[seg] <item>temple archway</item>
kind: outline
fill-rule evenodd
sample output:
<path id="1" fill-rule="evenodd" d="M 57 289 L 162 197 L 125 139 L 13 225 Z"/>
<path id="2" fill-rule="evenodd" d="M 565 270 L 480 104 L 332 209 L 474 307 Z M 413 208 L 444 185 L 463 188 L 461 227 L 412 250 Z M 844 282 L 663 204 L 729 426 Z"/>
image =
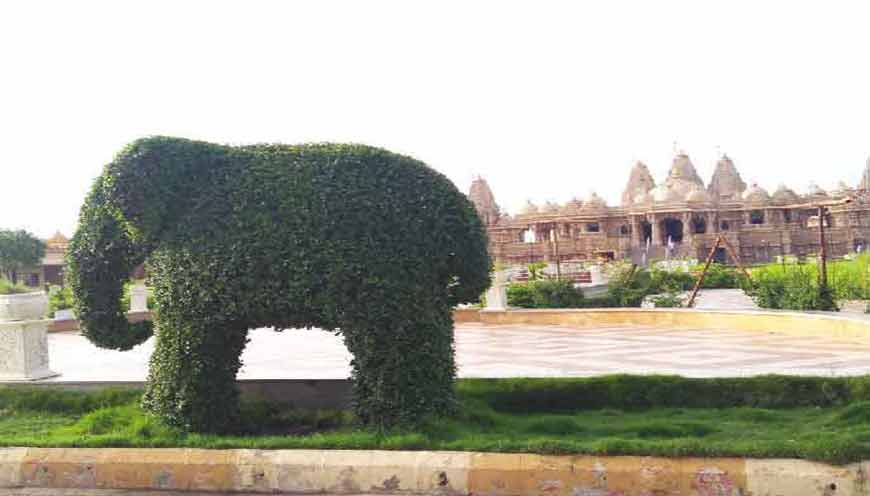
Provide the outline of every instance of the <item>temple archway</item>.
<path id="1" fill-rule="evenodd" d="M 683 222 L 678 219 L 669 217 L 664 219 L 662 222 L 662 244 L 667 244 L 669 239 L 676 243 L 682 242 L 683 238 Z"/>
<path id="2" fill-rule="evenodd" d="M 652 239 L 652 224 L 647 221 L 643 221 L 640 223 L 642 238 L 642 244 L 646 245 L 648 241 Z"/>

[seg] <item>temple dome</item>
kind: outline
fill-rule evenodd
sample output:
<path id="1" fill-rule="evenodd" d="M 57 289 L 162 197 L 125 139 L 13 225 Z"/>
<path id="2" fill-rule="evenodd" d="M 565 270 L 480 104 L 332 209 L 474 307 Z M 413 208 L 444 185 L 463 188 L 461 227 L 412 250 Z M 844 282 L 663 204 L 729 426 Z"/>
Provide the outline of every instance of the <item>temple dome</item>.
<path id="1" fill-rule="evenodd" d="M 742 179 L 732 160 L 727 155 L 723 155 L 721 159 L 717 162 L 715 170 L 709 185 L 708 191 L 714 200 L 739 200 L 746 189 L 746 184 Z"/>
<path id="2" fill-rule="evenodd" d="M 632 204 L 639 205 L 650 204 L 653 200 L 652 190 L 647 192 L 639 192 L 632 200 Z"/>
<path id="3" fill-rule="evenodd" d="M 543 212 L 541 213 L 551 214 L 558 213 L 560 212 L 560 208 L 557 204 L 550 201 L 547 201 L 541 210 Z"/>
<path id="4" fill-rule="evenodd" d="M 849 195 L 852 189 L 843 181 L 839 181 L 834 191 L 833 190 L 833 195 L 837 197 L 843 197 Z"/>
<path id="5" fill-rule="evenodd" d="M 684 201 L 684 199 L 692 189 L 690 187 L 692 183 L 685 182 L 685 187 L 663 184 L 656 187 L 650 193 L 654 202 L 659 203 L 671 203 Z"/>
<path id="6" fill-rule="evenodd" d="M 533 215 L 538 214 L 539 210 L 537 206 L 528 199 L 526 203 L 520 211 L 520 215 Z"/>
<path id="7" fill-rule="evenodd" d="M 681 203 L 686 202 L 690 194 L 699 189 L 704 189 L 704 183 L 698 175 L 690 159 L 686 154 L 680 153 L 674 159 L 668 176 L 664 183 L 656 187 L 650 191 L 653 201 L 657 203 Z"/>
<path id="8" fill-rule="evenodd" d="M 800 202 L 800 197 L 792 190 L 788 188 L 783 184 L 780 184 L 779 186 L 772 196 L 772 201 L 775 203 L 784 205 L 788 204 L 792 204 Z"/>
<path id="9" fill-rule="evenodd" d="M 769 202 L 771 198 L 767 191 L 761 187 L 754 183 L 748 190 L 746 190 L 743 196 L 743 200 L 748 203 L 760 204 L 764 204 Z"/>
<path id="10" fill-rule="evenodd" d="M 561 208 L 562 212 L 566 214 L 573 214 L 577 212 L 582 209 L 583 203 L 582 201 L 575 197 L 574 197 Z"/>
<path id="11" fill-rule="evenodd" d="M 605 200 L 599 196 L 593 190 L 587 198 L 583 203 L 582 210 L 590 210 L 606 208 L 607 206 Z"/>
<path id="12" fill-rule="evenodd" d="M 69 243 L 69 239 L 63 235 L 60 231 L 56 231 L 50 238 L 46 240 L 46 245 L 65 245 Z"/>
<path id="13" fill-rule="evenodd" d="M 823 198 L 829 196 L 827 192 L 816 184 L 815 182 L 811 182 L 808 188 L 807 192 L 807 196 L 812 197 L 818 197 Z"/>
<path id="14" fill-rule="evenodd" d="M 711 197 L 703 188 L 699 188 L 692 191 L 686 196 L 685 201 L 692 203 L 707 203 L 711 202 Z"/>
<path id="15" fill-rule="evenodd" d="M 686 181 L 694 183 L 702 187 L 705 187 L 703 181 L 698 174 L 688 155 L 684 153 L 680 153 L 674 157 L 666 183 L 670 181 Z"/>
<path id="16" fill-rule="evenodd" d="M 627 206 L 635 202 L 635 198 L 647 193 L 655 187 L 655 182 L 647 166 L 642 161 L 637 161 L 632 168 L 628 182 L 622 196 L 622 204 Z"/>

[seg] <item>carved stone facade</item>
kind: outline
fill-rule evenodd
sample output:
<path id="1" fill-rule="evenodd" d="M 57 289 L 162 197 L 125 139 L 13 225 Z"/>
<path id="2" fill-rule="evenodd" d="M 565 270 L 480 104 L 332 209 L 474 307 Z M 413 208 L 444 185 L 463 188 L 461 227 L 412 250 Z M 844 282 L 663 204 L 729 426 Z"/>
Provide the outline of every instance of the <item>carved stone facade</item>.
<path id="1" fill-rule="evenodd" d="M 725 155 L 718 161 L 711 182 L 706 187 L 687 154 L 679 153 L 675 157 L 666 180 L 657 186 L 646 165 L 638 161 L 633 167 L 619 207 L 610 207 L 594 193 L 584 200 L 575 199 L 564 205 L 548 203 L 540 207 L 530 202 L 514 217 L 501 212 L 486 181 L 480 178 L 474 181 L 470 197 L 487 225 L 491 254 L 495 260 L 509 264 L 524 264 L 534 261 L 581 261 L 605 258 L 641 260 L 663 258 L 669 249 L 671 255 L 703 259 L 722 233 L 747 263 L 773 261 L 779 255 L 809 256 L 819 252 L 818 207 L 820 203 L 828 204 L 825 222 L 828 254 L 838 256 L 870 247 L 870 160 L 857 187 L 838 186 L 835 191 L 827 192 L 814 185 L 802 196 L 781 184 L 772 195 L 756 183 L 747 187 L 731 159 Z M 715 256 L 724 262 L 732 262 L 723 250 Z"/>

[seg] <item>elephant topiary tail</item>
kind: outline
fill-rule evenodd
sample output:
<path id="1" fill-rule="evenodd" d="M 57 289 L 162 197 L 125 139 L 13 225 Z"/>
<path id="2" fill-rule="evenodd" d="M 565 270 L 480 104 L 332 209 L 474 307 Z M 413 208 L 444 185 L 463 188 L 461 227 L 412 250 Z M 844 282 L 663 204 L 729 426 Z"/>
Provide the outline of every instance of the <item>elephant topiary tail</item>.
<path id="1" fill-rule="evenodd" d="M 80 213 L 79 227 L 70 242 L 67 258 L 67 269 L 66 280 L 74 295 L 74 309 L 80 320 L 82 332 L 88 339 L 100 347 L 119 350 L 127 350 L 147 340 L 152 334 L 152 323 L 148 321 L 135 323 L 128 323 L 125 308 L 120 308 L 125 283 L 134 269 L 144 261 L 147 252 L 133 241 L 121 214 L 110 202 L 104 186 L 104 179 L 102 175 L 95 183 Z"/>

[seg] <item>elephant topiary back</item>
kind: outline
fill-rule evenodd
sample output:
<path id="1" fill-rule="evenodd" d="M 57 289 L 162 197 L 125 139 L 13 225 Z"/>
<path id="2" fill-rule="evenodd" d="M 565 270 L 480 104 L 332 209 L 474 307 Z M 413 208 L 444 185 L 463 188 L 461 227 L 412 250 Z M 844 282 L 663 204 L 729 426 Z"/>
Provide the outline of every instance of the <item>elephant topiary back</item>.
<path id="1" fill-rule="evenodd" d="M 132 268 L 147 259 L 157 302 L 156 344 L 143 403 L 171 424 L 199 431 L 231 431 L 238 421 L 238 395 L 234 382 L 249 329 L 267 326 L 279 328 L 315 327 L 340 332 L 352 354 L 355 411 L 362 423 L 380 427 L 415 423 L 427 415 L 452 411 L 455 372 L 451 308 L 458 303 L 474 301 L 487 287 L 490 264 L 484 230 L 470 201 L 445 177 L 415 159 L 360 145 L 263 145 L 234 147 L 156 136 L 135 142 L 123 150 L 98 179 L 82 211 L 80 226 L 71 243 L 69 275 L 86 335 L 99 345 L 123 350 L 147 338 L 151 329 L 127 325 L 118 307 L 120 288 Z"/>

